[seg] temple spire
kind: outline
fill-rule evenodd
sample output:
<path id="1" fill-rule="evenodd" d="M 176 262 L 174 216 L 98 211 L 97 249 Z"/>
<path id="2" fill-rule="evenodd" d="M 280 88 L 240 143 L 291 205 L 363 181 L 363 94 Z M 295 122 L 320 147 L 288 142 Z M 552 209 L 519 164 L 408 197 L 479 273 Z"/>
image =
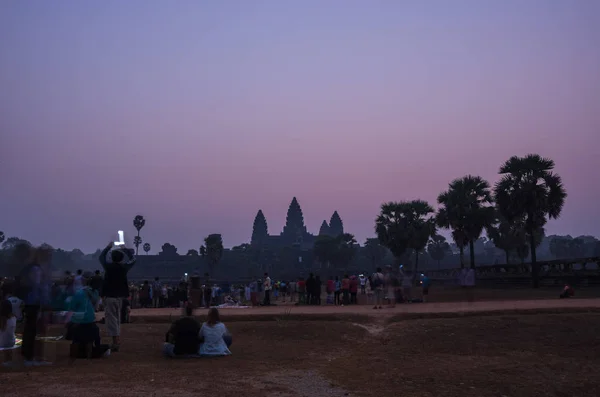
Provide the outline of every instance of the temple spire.
<path id="1" fill-rule="evenodd" d="M 326 236 L 330 234 L 329 225 L 328 225 L 326 220 L 323 220 L 319 232 L 319 236 Z"/>
<path id="2" fill-rule="evenodd" d="M 286 223 L 284 227 L 283 234 L 284 235 L 295 241 L 298 237 L 302 237 L 306 233 L 306 229 L 304 223 L 303 214 L 300 206 L 296 197 L 293 197 L 287 212 Z"/>
<path id="3" fill-rule="evenodd" d="M 261 210 L 259 210 L 255 218 L 253 226 L 253 230 L 251 240 L 251 245 L 259 245 L 266 242 L 268 238 L 268 228 L 266 218 Z"/>
<path id="4" fill-rule="evenodd" d="M 337 211 L 335 211 L 332 216 L 329 223 L 329 229 L 331 236 L 336 237 L 340 235 L 344 234 L 343 222 L 342 221 Z"/>

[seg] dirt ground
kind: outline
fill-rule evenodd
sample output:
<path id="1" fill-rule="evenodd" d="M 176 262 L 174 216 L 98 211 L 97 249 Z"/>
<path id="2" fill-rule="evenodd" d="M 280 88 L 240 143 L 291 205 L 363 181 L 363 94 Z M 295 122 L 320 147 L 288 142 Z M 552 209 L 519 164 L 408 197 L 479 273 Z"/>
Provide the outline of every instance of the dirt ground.
<path id="1" fill-rule="evenodd" d="M 513 315 L 393 321 L 391 316 L 350 318 L 333 321 L 297 320 L 283 315 L 272 321 L 235 321 L 227 324 L 234 336 L 233 356 L 213 359 L 174 360 L 161 358 L 160 349 L 168 324 L 136 323 L 124 325 L 122 351 L 100 360 L 80 360 L 70 367 L 67 362 L 67 342 L 56 343 L 53 352 L 55 363 L 52 367 L 0 372 L 0 396 L 34 396 L 195 396 L 204 394 L 239 397 L 304 396 L 471 396 L 475 397 L 526 396 L 600 396 L 600 378 L 596 375 L 600 360 L 600 342 L 596 334 L 600 326 L 600 313 L 562 314 Z"/>

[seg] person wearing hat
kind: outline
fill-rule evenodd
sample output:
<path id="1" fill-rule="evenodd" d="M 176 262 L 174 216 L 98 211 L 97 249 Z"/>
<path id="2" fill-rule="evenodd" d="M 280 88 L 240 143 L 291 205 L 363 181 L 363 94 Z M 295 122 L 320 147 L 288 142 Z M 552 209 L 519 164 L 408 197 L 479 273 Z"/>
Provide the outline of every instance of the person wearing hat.
<path id="1" fill-rule="evenodd" d="M 102 252 L 99 259 L 102 266 L 105 272 L 103 285 L 102 289 L 105 312 L 105 320 L 107 332 L 112 339 L 111 352 L 118 352 L 120 345 L 120 318 L 123 299 L 127 298 L 129 294 L 129 289 L 127 275 L 129 271 L 135 263 L 135 258 L 130 250 L 122 246 L 113 249 L 114 242 L 110 242 Z M 110 250 L 110 261 L 106 259 Z"/>

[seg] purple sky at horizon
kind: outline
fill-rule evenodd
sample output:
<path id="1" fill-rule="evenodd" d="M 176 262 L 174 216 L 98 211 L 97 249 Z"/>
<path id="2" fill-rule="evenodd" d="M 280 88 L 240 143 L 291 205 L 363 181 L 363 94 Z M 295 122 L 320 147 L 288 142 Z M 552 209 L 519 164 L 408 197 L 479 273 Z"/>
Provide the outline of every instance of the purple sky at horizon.
<path id="1" fill-rule="evenodd" d="M 309 231 L 317 234 L 321 223 L 337 209 L 347 230 L 361 242 L 374 235 L 374 220 L 382 202 L 421 198 L 433 203 L 452 179 L 473 173 L 495 183 L 499 166 L 511 156 L 533 152 L 554 159 L 569 194 L 561 219 L 548 223 L 547 234 L 600 235 L 600 186 L 596 183 L 600 157 L 600 2 L 594 0 L 414 1 L 371 0 L 231 1 L 43 1 L 0 1 L 0 229 L 8 235 L 67 249 L 79 248 L 89 253 L 117 238 L 116 231 L 122 228 L 130 242 L 134 234 L 132 219 L 138 212 L 148 219 L 141 236 L 158 252 L 165 241 L 175 244 L 181 253 L 199 246 L 208 233 L 222 233 L 227 248 L 250 240 L 255 213 L 262 208 L 271 234 L 278 234 L 284 226 L 287 208 L 294 195 L 299 199 Z"/>

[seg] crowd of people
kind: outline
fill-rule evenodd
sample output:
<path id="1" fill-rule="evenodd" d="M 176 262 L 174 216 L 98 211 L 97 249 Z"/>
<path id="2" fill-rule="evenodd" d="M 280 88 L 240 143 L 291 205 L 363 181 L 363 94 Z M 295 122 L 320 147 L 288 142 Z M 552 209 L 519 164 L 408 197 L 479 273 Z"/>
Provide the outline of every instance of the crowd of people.
<path id="1" fill-rule="evenodd" d="M 99 271 L 89 277 L 80 270 L 73 276 L 68 271 L 63 279 L 52 283 L 50 268 L 52 249 L 46 246 L 38 247 L 25 246 L 27 261 L 16 278 L 0 278 L 0 349 L 6 353 L 3 366 L 12 366 L 12 360 L 5 360 L 7 355 L 12 359 L 12 351 L 20 347 L 24 366 L 44 366 L 53 364 L 44 359 L 43 351 L 39 350 L 43 344 L 36 344 L 36 339 L 44 335 L 48 324 L 65 324 L 65 339 L 71 340 L 70 359 L 105 357 L 120 350 L 121 322 L 127 322 L 128 307 L 132 298 L 127 277 L 129 271 L 135 263 L 134 251 L 109 243 L 99 256 L 104 272 L 103 276 Z M 192 305 L 187 305 L 186 316 L 172 325 L 165 341 L 165 353 L 169 356 L 179 356 L 182 349 L 189 355 L 192 341 L 197 341 L 194 354 L 198 356 L 230 355 L 231 336 L 219 319 L 218 309 L 210 309 L 207 322 L 201 325 L 196 323 L 192 328 L 185 325 L 197 322 L 192 317 Z M 111 344 L 103 344 L 98 323 L 105 324 L 105 334 L 110 338 Z M 97 322 L 96 313 L 101 306 L 104 311 L 104 319 Z M 194 337 L 190 336 L 190 330 L 196 330 L 195 325 L 199 325 Z M 184 296 L 179 296 L 185 305 L 188 299 Z M 158 307 L 160 299 L 154 302 Z"/>

